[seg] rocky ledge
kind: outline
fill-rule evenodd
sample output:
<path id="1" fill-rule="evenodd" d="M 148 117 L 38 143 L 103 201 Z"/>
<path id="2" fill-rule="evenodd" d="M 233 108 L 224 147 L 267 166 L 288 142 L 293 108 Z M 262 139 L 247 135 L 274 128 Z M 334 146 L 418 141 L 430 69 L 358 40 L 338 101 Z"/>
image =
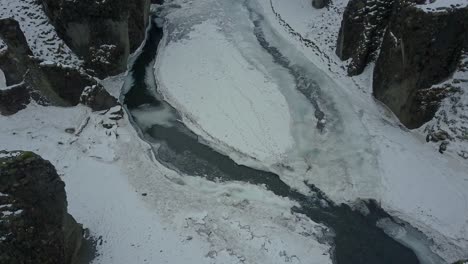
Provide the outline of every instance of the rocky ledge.
<path id="1" fill-rule="evenodd" d="M 21 263 L 64 264 L 76 263 L 83 236 L 83 229 L 67 211 L 67 201 L 63 183 L 52 164 L 34 153 L 20 151 L 10 152 L 0 151 L 0 263 Z"/>

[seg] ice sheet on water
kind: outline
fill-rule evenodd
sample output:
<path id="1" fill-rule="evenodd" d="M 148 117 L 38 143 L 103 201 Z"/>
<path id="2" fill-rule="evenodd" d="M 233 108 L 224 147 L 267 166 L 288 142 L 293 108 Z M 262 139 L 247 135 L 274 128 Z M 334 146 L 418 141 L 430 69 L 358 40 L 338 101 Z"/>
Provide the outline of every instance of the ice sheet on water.
<path id="1" fill-rule="evenodd" d="M 377 225 L 381 228 L 390 236 L 404 245 L 412 249 L 415 253 L 422 264 L 435 264 L 448 263 L 442 259 L 431 250 L 434 245 L 421 232 L 410 226 L 405 225 L 405 226 L 400 225 L 387 218 L 377 221 Z"/>

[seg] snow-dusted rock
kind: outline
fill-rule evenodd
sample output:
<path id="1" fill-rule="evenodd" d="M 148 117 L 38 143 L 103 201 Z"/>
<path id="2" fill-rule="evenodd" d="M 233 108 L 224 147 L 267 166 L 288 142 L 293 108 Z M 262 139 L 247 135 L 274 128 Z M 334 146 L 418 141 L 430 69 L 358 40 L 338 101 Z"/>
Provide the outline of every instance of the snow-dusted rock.
<path id="1" fill-rule="evenodd" d="M 67 212 L 67 202 L 64 188 L 64 184 L 50 162 L 31 152 L 10 152 L 0 151 L 0 263 L 34 263 L 55 264 L 59 263 L 68 264 L 74 263 L 81 245 L 82 237 L 82 228 Z"/>
<path id="2" fill-rule="evenodd" d="M 146 28 L 149 18 L 149 9 L 150 1 L 146 0 L 128 1 L 124 0 L 114 1 L 97 1 L 93 0 L 79 1 L 71 1 L 41 0 L 42 4 L 46 13 L 55 27 L 59 36 L 67 43 L 74 52 L 84 59 L 85 66 L 93 70 L 100 77 L 104 77 L 117 74 L 126 70 L 127 60 L 128 56 L 138 48 L 144 38 Z"/>
<path id="3" fill-rule="evenodd" d="M 441 87 L 437 89 L 429 89 L 434 85 L 446 80 L 454 73 L 461 59 L 462 50 L 468 48 L 468 8 L 452 9 L 445 12 L 426 12 L 413 5 L 398 4 L 396 7 L 384 37 L 380 54 L 374 72 L 373 92 L 375 97 L 387 105 L 399 118 L 404 125 L 410 128 L 417 128 L 433 118 L 439 106 L 440 101 L 455 91 L 456 87 Z"/>

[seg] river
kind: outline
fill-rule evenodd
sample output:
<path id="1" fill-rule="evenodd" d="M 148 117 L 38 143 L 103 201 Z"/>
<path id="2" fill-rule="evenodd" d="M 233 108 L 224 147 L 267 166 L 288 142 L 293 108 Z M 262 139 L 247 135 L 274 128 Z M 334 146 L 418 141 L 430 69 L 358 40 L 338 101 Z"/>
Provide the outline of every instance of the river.
<path id="1" fill-rule="evenodd" d="M 283 181 L 278 174 L 238 164 L 225 154 L 218 151 L 209 146 L 181 122 L 179 111 L 165 101 L 157 86 L 153 69 L 158 51 L 158 46 L 164 35 L 161 19 L 153 17 L 146 41 L 140 53 L 131 66 L 130 74 L 133 84 L 124 96 L 125 105 L 133 117 L 134 124 L 141 133 L 143 139 L 152 144 L 155 156 L 164 166 L 188 175 L 203 177 L 213 182 L 228 181 L 240 181 L 264 186 L 275 194 L 298 202 L 299 206 L 290 209 L 303 214 L 315 222 L 321 223 L 334 230 L 323 240 L 333 245 L 333 257 L 335 263 L 367 264 L 404 263 L 421 263 L 417 255 L 408 245 L 395 240 L 376 225 L 383 219 L 399 226 L 392 218 L 373 200 L 365 202 L 368 211 L 364 213 L 353 209 L 347 204 L 336 204 L 323 192 L 312 184 L 308 184 L 312 194 L 307 195 L 296 190 Z M 256 30 L 252 34 L 258 41 L 254 44 L 266 50 L 277 64 L 292 75 L 297 85 L 297 90 L 305 95 L 314 109 L 317 120 L 316 128 L 320 131 L 334 124 L 322 122 L 326 115 L 332 115 L 333 111 L 320 95 L 320 85 L 314 81 L 314 75 L 305 68 L 292 64 L 286 54 L 269 42 L 265 36 L 262 17 L 247 7 Z M 153 121 L 149 126 L 147 121 L 139 122 L 138 115 L 145 111 L 155 113 Z"/>

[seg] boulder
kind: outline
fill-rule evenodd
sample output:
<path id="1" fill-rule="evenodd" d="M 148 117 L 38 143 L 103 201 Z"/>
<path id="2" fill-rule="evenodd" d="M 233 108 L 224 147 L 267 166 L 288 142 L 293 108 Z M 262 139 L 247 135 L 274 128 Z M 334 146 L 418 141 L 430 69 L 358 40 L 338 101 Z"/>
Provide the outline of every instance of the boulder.
<path id="1" fill-rule="evenodd" d="M 90 86 L 86 87 L 80 98 L 80 102 L 85 105 L 89 106 L 93 111 L 100 111 L 109 109 L 115 106 L 119 105 L 117 99 L 111 95 L 99 84 L 97 84 Z"/>
<path id="2" fill-rule="evenodd" d="M 319 9 L 323 8 L 329 4 L 330 0 L 312 0 L 312 6 L 318 9 Z"/>

